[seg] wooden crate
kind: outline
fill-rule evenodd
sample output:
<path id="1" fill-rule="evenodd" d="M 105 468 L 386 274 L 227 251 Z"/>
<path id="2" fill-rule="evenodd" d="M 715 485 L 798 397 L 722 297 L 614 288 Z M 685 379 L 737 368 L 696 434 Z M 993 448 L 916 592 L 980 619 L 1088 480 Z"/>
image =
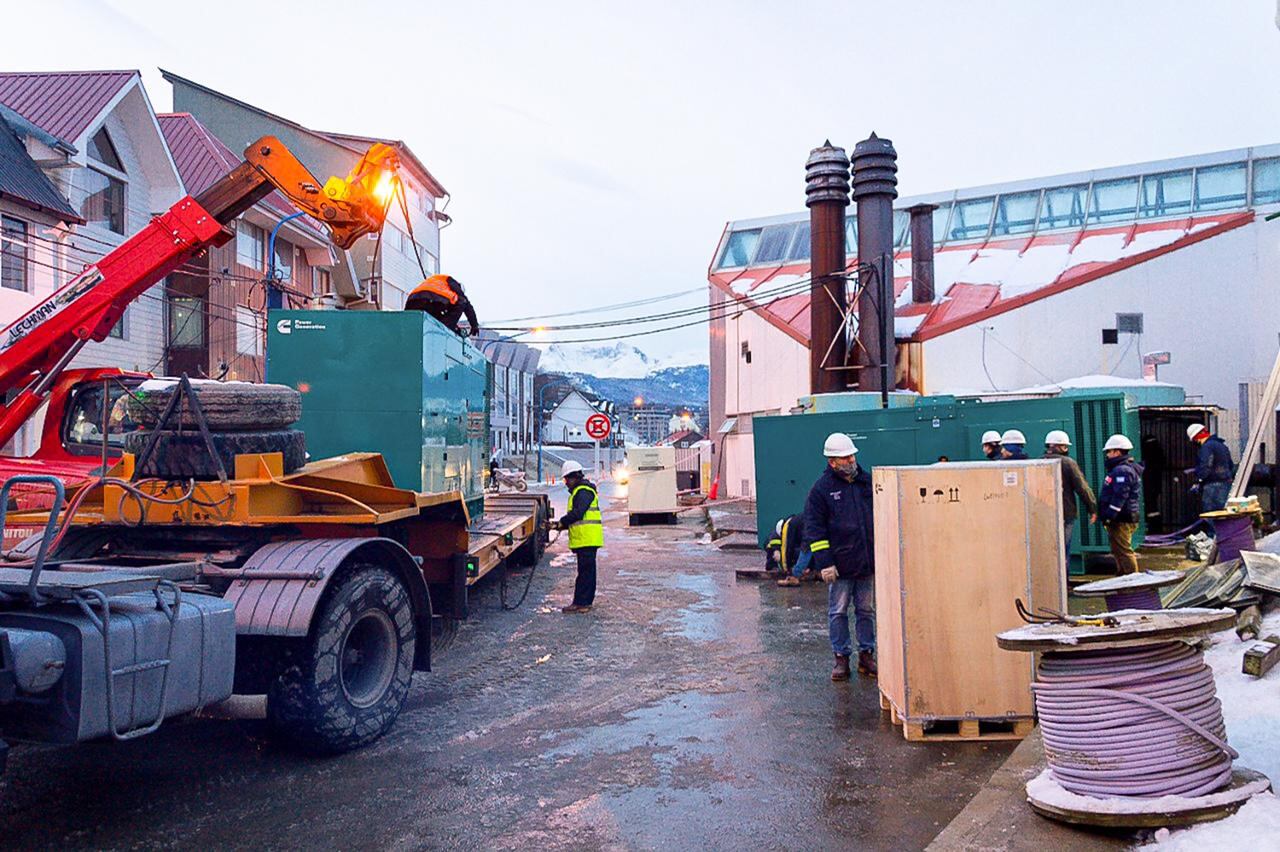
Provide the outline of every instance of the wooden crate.
<path id="1" fill-rule="evenodd" d="M 1063 556 L 1060 464 L 1054 461 L 958 463 L 908 467 L 880 467 L 873 470 L 876 552 L 877 639 L 880 691 L 907 739 L 983 739 L 982 723 L 1009 723 L 1010 735 L 1024 736 L 1033 715 L 1033 656 L 999 650 L 994 636 L 1021 623 L 1014 602 L 1020 597 L 1028 606 L 1067 610 L 1066 568 Z M 955 736 L 929 736 L 933 728 L 957 728 Z M 994 736 L 1004 728 L 989 724 Z M 960 724 L 933 724 L 941 720 Z"/>

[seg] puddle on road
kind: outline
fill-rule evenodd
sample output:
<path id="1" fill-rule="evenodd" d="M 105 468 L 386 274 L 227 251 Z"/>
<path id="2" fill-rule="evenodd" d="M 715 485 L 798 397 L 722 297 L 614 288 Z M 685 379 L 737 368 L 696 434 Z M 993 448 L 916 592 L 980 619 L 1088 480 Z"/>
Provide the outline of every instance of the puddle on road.
<path id="1" fill-rule="evenodd" d="M 662 578 L 662 583 L 682 591 L 691 592 L 698 595 L 698 601 L 678 608 L 663 620 L 665 626 L 675 621 L 674 628 L 665 632 L 696 641 L 715 641 L 725 638 L 724 615 L 720 600 L 721 592 L 714 577 L 709 575 L 680 573 L 667 578 Z"/>
<path id="2" fill-rule="evenodd" d="M 654 749 L 653 760 L 667 771 L 681 761 L 709 757 L 722 752 L 727 722 L 712 715 L 721 701 L 710 695 L 691 692 L 672 695 L 644 707 L 626 712 L 623 721 L 579 731 L 573 739 L 547 752 L 548 757 L 620 754 L 637 748 Z"/>

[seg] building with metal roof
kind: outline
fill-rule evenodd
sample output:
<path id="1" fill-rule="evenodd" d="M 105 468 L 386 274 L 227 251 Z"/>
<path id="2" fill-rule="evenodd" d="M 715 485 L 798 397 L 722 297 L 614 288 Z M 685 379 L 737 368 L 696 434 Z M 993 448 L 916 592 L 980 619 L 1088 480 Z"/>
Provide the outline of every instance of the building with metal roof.
<path id="1" fill-rule="evenodd" d="M 490 405 L 490 445 L 497 457 L 528 454 L 535 440 L 534 383 L 541 351 L 533 346 L 503 337 L 493 332 L 482 330 L 473 340 L 492 365 L 493 377 L 493 392 Z"/>
<path id="2" fill-rule="evenodd" d="M 895 203 L 895 330 L 901 365 L 898 386 L 928 393 L 991 393 L 1097 374 L 1137 378 L 1156 369 L 1152 356 L 1161 353 L 1160 379 L 1183 385 L 1192 396 L 1236 412 L 1240 383 L 1267 376 L 1276 353 L 1277 326 L 1270 320 L 1280 294 L 1280 231 L 1262 220 L 1280 204 L 1280 145 L 1269 145 L 900 198 Z M 738 494 L 754 479 L 749 425 L 753 414 L 788 412 L 809 389 L 809 218 L 807 212 L 728 222 L 716 247 L 708 275 L 710 299 L 719 317 L 710 328 L 712 433 L 734 417 L 724 445 L 728 492 Z M 936 287 L 932 299 L 913 301 L 907 208 L 932 203 Z M 848 269 L 855 269 L 857 221 L 851 207 L 846 221 Z"/>

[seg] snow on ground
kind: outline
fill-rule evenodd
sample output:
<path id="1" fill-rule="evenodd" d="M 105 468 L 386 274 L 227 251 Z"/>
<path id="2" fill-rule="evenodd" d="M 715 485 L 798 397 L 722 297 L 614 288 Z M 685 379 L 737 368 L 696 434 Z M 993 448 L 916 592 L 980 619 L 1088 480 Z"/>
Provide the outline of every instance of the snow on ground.
<path id="1" fill-rule="evenodd" d="M 1250 643 L 1240 641 L 1231 629 L 1214 635 L 1212 647 L 1205 654 L 1206 662 L 1213 668 L 1229 742 L 1241 754 L 1235 764 L 1263 772 L 1275 784 L 1280 782 L 1280 668 L 1274 669 L 1260 680 L 1241 673 L 1242 654 Z M 1270 794 L 1255 797 L 1233 816 L 1221 821 L 1172 832 L 1166 837 L 1162 832 L 1155 843 L 1142 848 L 1173 852 L 1212 849 L 1280 849 L 1280 798 Z M 1280 633 L 1280 614 L 1279 610 L 1264 618 L 1262 636 Z"/>

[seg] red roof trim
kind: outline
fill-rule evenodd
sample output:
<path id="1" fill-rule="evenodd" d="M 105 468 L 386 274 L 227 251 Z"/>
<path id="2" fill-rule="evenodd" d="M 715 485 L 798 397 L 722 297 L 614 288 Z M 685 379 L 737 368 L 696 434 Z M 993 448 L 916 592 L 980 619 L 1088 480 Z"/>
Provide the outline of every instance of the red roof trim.
<path id="1" fill-rule="evenodd" d="M 925 341 L 988 319 L 1025 305 L 1066 291 L 1190 245 L 1240 227 L 1254 220 L 1254 211 L 1245 211 L 1225 218 L 1217 224 L 1194 233 L 1189 233 L 1168 244 L 1118 260 L 1101 264 L 1078 275 L 1066 275 L 1070 268 L 1051 285 L 1005 300 L 999 300 L 989 308 L 921 330 L 910 339 L 918 341 Z"/>

